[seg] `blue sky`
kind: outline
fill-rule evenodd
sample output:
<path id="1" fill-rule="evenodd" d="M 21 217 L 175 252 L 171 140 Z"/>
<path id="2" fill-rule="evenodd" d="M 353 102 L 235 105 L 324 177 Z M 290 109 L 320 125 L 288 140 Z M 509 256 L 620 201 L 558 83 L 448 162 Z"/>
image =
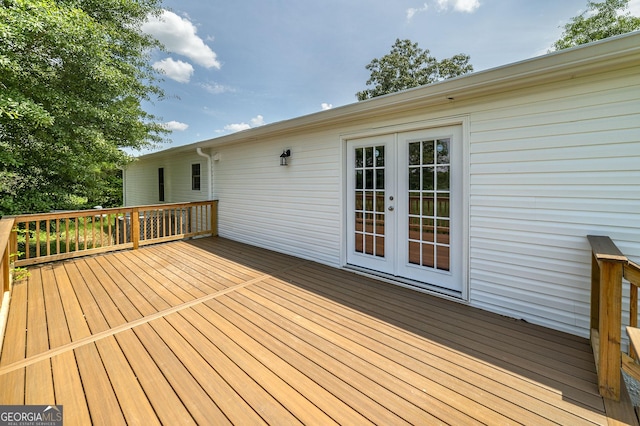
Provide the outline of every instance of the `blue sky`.
<path id="1" fill-rule="evenodd" d="M 366 88 L 369 72 L 364 68 L 371 60 L 388 53 L 396 39 L 410 39 L 439 60 L 460 53 L 468 54 L 476 72 L 544 54 L 561 34 L 563 25 L 586 8 L 587 0 L 328 0 L 317 1 L 297 0 L 164 0 L 164 16 L 144 24 L 143 30 L 156 36 L 167 46 L 166 51 L 153 52 L 152 60 L 156 68 L 164 70 L 164 80 L 161 84 L 167 95 L 165 99 L 143 105 L 147 111 L 161 118 L 173 131 L 159 148 L 163 149 L 208 139 L 238 131 L 356 102 L 355 93 Z M 631 0 L 633 14 L 640 15 L 640 0 Z"/>

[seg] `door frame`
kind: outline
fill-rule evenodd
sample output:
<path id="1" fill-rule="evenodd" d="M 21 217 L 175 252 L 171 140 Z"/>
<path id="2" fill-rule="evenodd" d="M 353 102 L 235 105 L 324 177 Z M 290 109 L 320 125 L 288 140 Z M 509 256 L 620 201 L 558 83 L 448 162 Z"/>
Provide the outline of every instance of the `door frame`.
<path id="1" fill-rule="evenodd" d="M 468 115 L 459 115 L 440 119 L 413 122 L 397 125 L 363 129 L 347 133 L 340 134 L 341 152 L 341 173 L 342 177 L 341 216 L 340 232 L 341 236 L 341 263 L 342 267 L 364 275 L 374 276 L 379 279 L 401 286 L 451 299 L 456 301 L 469 302 L 470 295 L 469 270 L 469 170 L 469 124 L 470 120 Z M 458 168 L 462 176 L 462 211 L 461 230 L 462 234 L 460 251 L 462 257 L 460 265 L 461 271 L 462 290 L 460 292 L 448 291 L 436 286 L 416 286 L 414 281 L 353 266 L 347 263 L 347 250 L 348 242 L 347 227 L 348 213 L 347 209 L 348 203 L 347 199 L 349 195 L 347 181 L 348 175 L 347 152 L 347 141 L 357 139 L 389 135 L 400 133 L 427 130 L 460 125 L 462 134 L 462 158 Z"/>

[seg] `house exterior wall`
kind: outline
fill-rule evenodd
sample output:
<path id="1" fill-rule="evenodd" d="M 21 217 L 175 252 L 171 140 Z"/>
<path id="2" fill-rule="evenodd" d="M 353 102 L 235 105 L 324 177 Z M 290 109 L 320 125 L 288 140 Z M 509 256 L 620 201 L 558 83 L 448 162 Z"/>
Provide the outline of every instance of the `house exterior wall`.
<path id="1" fill-rule="evenodd" d="M 125 179 L 124 186 L 125 202 L 126 206 L 157 204 L 162 203 L 159 198 L 158 168 L 164 168 L 165 194 L 165 203 L 188 201 L 204 201 L 208 199 L 208 187 L 209 181 L 207 159 L 198 155 L 194 148 L 193 152 L 184 153 L 176 155 L 155 157 L 142 161 L 137 160 L 127 166 L 125 170 Z M 192 190 L 191 181 L 191 164 L 200 164 L 201 174 L 201 181 L 200 190 Z"/>
<path id="2" fill-rule="evenodd" d="M 640 90 L 637 67 L 559 84 L 519 91 L 507 99 L 489 103 L 472 115 L 470 134 L 470 279 L 471 303 L 481 308 L 581 335 L 588 336 L 590 308 L 590 250 L 585 235 L 609 235 L 627 256 L 640 259 Z"/>
<path id="3" fill-rule="evenodd" d="M 220 161 L 214 162 L 215 197 L 224 201 L 219 204 L 219 235 L 335 266 L 340 266 L 341 240 L 341 151 L 339 141 L 333 132 L 264 140 L 251 144 L 241 144 L 220 148 Z M 291 149 L 292 154 L 287 167 L 279 166 L 280 155 L 285 148 Z"/>
<path id="4" fill-rule="evenodd" d="M 559 82 L 538 85 L 401 113 L 360 119 L 350 123 L 208 148 L 208 154 L 218 153 L 219 161 L 213 161 L 214 198 L 219 199 L 219 232 L 221 236 L 339 267 L 345 266 L 344 217 L 345 139 L 363 134 L 382 134 L 424 128 L 448 121 L 465 123 L 464 133 L 468 219 L 467 239 L 469 304 L 484 309 L 582 336 L 588 336 L 590 292 L 590 250 L 586 234 L 609 235 L 626 255 L 640 261 L 640 87 L 637 64 L 614 71 L 602 72 Z M 199 199 L 185 184 L 194 154 L 149 157 L 130 167 L 127 174 L 128 205 L 152 202 L 146 195 L 158 191 L 149 189 L 157 167 L 164 164 L 172 180 L 171 196 L 167 201 L 189 201 Z M 279 156 L 283 149 L 291 149 L 290 166 L 279 167 Z"/>

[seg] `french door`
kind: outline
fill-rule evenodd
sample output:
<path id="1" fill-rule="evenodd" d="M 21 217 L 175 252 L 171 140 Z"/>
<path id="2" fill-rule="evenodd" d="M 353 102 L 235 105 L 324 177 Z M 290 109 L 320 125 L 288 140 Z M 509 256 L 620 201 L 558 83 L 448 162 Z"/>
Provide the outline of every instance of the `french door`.
<path id="1" fill-rule="evenodd" d="M 463 290 L 462 227 L 462 134 L 459 125 L 434 129 L 390 134 L 347 141 L 347 263 L 410 281 L 411 285 L 427 288 L 437 287 L 459 293 Z"/>

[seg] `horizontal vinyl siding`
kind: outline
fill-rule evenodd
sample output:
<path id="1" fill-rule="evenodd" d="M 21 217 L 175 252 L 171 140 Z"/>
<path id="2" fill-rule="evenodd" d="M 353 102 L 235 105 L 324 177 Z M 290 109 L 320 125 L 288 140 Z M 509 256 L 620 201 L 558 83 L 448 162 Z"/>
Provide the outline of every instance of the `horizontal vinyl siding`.
<path id="1" fill-rule="evenodd" d="M 339 136 L 331 134 L 318 134 L 285 139 L 277 139 L 219 148 L 220 160 L 215 165 L 216 196 L 220 198 L 219 211 L 219 232 L 221 236 L 327 264 L 339 266 L 340 262 L 341 185 Z M 288 166 L 279 166 L 282 149 L 291 149 Z"/>
<path id="2" fill-rule="evenodd" d="M 155 162 L 147 161 L 143 162 L 137 161 L 125 167 L 125 205 L 130 206 L 154 204 L 158 202 L 158 174 Z"/>
<path id="3" fill-rule="evenodd" d="M 468 173 L 465 177 L 468 211 L 468 249 L 469 303 L 474 306 L 582 336 L 588 336 L 590 293 L 590 250 L 586 234 L 608 235 L 628 257 L 640 262 L 640 85 L 637 65 L 627 69 L 587 76 L 525 89 L 506 91 L 464 100 L 464 96 L 437 107 L 417 108 L 401 114 L 395 111 L 381 118 L 363 118 L 339 126 L 328 124 L 322 129 L 214 147 L 209 153 L 219 153 L 219 160 L 213 162 L 214 198 L 219 199 L 219 234 L 228 238 L 335 266 L 342 266 L 343 234 L 343 151 L 340 135 L 382 134 L 424 127 L 465 117 Z M 145 159 L 143 165 L 133 165 L 127 177 L 128 204 L 146 204 L 146 194 L 157 196 L 157 167 L 164 166 L 167 180 L 167 202 L 196 200 L 206 194 L 206 159 L 193 154 L 162 154 Z M 201 161 L 203 174 L 201 194 L 190 192 L 190 163 Z M 279 157 L 284 149 L 291 149 L 290 166 L 279 167 Z M 628 318 L 628 296 L 623 299 L 624 319 Z"/>
<path id="4" fill-rule="evenodd" d="M 205 201 L 208 197 L 208 184 L 209 180 L 207 159 L 197 155 L 194 149 L 193 153 L 182 154 L 142 161 L 137 161 L 128 166 L 126 170 L 127 176 L 125 190 L 127 191 L 126 202 L 128 206 L 155 204 L 159 204 L 158 168 L 164 167 L 165 189 L 165 203 L 197 201 Z M 201 186 L 199 191 L 192 190 L 191 173 L 191 165 L 199 162 L 201 173 Z"/>
<path id="5" fill-rule="evenodd" d="M 565 84 L 523 91 L 505 101 L 498 101 L 471 115 L 470 144 L 470 295 L 472 304 L 489 310 L 584 336 L 588 335 L 590 308 L 590 248 L 586 238 L 587 234 L 609 235 L 627 256 L 640 257 L 640 88 L 636 69 L 569 82 Z M 628 299 L 623 306 L 628 310 Z"/>

